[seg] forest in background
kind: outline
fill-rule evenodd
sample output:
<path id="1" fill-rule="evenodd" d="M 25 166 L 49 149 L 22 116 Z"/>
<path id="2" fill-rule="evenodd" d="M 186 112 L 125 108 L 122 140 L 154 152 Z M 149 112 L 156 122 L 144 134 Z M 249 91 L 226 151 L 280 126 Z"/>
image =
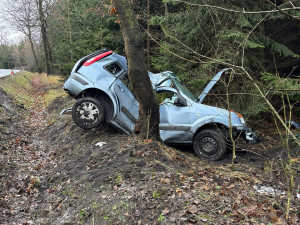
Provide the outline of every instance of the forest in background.
<path id="1" fill-rule="evenodd" d="M 204 86 L 213 76 L 217 71 L 225 67 L 243 66 L 252 76 L 279 111 L 282 107 L 282 100 L 289 101 L 293 108 L 294 116 L 299 117 L 300 83 L 299 79 L 300 69 L 300 52 L 299 43 L 300 37 L 299 2 L 295 1 L 233 0 L 188 0 L 184 1 L 178 0 L 140 0 L 134 2 L 137 15 L 144 37 L 144 46 L 148 69 L 153 72 L 157 72 L 169 70 L 174 72 L 192 91 L 196 96 L 200 94 Z M 17 45 L 11 45 L 6 42 L 5 36 L 1 33 L 0 52 L 0 67 L 5 68 L 23 68 L 28 71 L 37 72 L 47 72 L 47 74 L 60 74 L 67 77 L 75 63 L 80 58 L 97 50 L 104 48 L 110 49 L 120 54 L 125 55 L 123 38 L 118 23 L 117 14 L 109 1 L 41 0 L 30 1 L 24 0 L 7 0 L 8 11 L 14 12 L 8 19 L 12 25 L 27 36 Z M 247 115 L 257 115 L 268 110 L 262 98 L 258 96 L 251 80 L 247 79 L 244 73 L 237 70 L 230 85 L 231 106 L 235 110 Z M 226 106 L 224 94 L 225 87 L 221 84 L 214 89 L 215 98 L 208 98 L 217 104 Z"/>

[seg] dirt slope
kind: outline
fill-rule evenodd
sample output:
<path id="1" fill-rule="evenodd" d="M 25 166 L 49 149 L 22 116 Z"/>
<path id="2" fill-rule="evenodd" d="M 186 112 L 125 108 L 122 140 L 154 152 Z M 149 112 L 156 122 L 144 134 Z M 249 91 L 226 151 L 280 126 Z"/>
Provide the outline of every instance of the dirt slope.
<path id="1" fill-rule="evenodd" d="M 44 97 L 51 88 L 38 76 L 33 79 L 31 96 L 34 96 L 34 103 L 25 109 L 19 106 L 4 92 L 0 90 L 0 129 L 0 148 L 1 184 L 0 211 L 3 216 L 0 219 L 0 224 L 271 224 L 299 224 L 299 200 L 293 195 L 289 222 L 284 218 L 286 200 L 286 196 L 274 197 L 256 192 L 252 186 L 256 184 L 270 184 L 282 189 L 287 188 L 284 181 L 271 171 L 262 171 L 261 166 L 266 169 L 266 160 L 255 154 L 242 153 L 238 155 L 235 173 L 230 170 L 230 154 L 221 162 L 213 163 L 197 158 L 190 149 L 175 149 L 151 140 L 141 140 L 137 137 L 122 134 L 105 124 L 91 131 L 85 131 L 76 126 L 68 115 L 59 117 L 59 111 L 72 103 L 70 98 L 64 97 L 57 98 L 49 105 L 45 104 Z"/>

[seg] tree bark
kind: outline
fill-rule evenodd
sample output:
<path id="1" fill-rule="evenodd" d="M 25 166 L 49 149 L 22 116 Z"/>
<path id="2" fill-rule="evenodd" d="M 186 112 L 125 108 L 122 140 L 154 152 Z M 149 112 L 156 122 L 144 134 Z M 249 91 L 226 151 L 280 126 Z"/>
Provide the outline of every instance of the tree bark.
<path id="1" fill-rule="evenodd" d="M 53 67 L 52 69 L 51 64 L 53 64 L 53 55 L 51 47 L 49 41 L 48 37 L 47 39 L 47 43 L 48 53 L 50 65 L 50 72 L 52 75 L 53 71 Z"/>
<path id="2" fill-rule="evenodd" d="M 147 69 L 149 72 L 150 68 L 150 38 L 148 34 L 147 36 Z M 148 23 L 150 23 L 149 19 L 150 21 L 150 0 L 147 0 L 147 32 L 150 33 L 150 24 Z"/>
<path id="3" fill-rule="evenodd" d="M 33 41 L 31 32 L 31 28 L 32 27 L 28 26 L 28 36 L 27 34 L 30 44 L 31 48 L 35 61 L 38 73 L 42 73 L 42 69 L 40 68 L 39 64 L 35 50 Z"/>
<path id="4" fill-rule="evenodd" d="M 169 13 L 169 7 L 167 2 L 165 2 L 165 15 L 166 17 Z"/>
<path id="5" fill-rule="evenodd" d="M 159 125 L 159 108 L 155 98 L 151 83 L 146 69 L 145 58 L 143 46 L 143 40 L 142 35 L 139 24 L 137 20 L 137 16 L 133 9 L 132 4 L 129 0 L 116 0 L 115 5 L 122 34 L 125 44 L 125 50 L 127 58 L 128 66 L 128 72 L 129 78 L 133 88 L 134 92 L 141 107 L 140 113 L 140 117 L 139 121 L 141 125 L 140 132 L 139 134 L 145 137 L 153 138 L 154 139 L 158 139 Z"/>
<path id="6" fill-rule="evenodd" d="M 42 0 L 38 0 L 36 1 L 38 10 L 40 25 L 42 37 L 43 46 L 45 55 L 46 68 L 46 72 L 48 76 L 51 72 L 50 71 L 49 55 L 48 48 L 48 40 L 46 28 L 46 23 L 44 14 L 43 9 Z"/>

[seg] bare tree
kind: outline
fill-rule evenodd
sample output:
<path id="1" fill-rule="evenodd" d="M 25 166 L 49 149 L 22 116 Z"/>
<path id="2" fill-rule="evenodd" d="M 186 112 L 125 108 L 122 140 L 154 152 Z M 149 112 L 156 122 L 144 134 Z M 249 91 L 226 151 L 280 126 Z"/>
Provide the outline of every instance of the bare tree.
<path id="1" fill-rule="evenodd" d="M 40 73 L 42 72 L 41 66 L 40 66 L 35 47 L 34 40 L 34 34 L 36 30 L 37 24 L 37 13 L 35 5 L 29 0 L 7 0 L 6 6 L 8 7 L 2 10 L 6 11 L 9 16 L 9 23 L 19 31 L 26 35 L 30 43 L 32 53 L 34 57 L 35 62 L 37 71 Z"/>
<path id="2" fill-rule="evenodd" d="M 7 42 L 5 36 L 1 30 L 0 37 L 0 46 L 5 45 L 6 45 Z"/>
<path id="3" fill-rule="evenodd" d="M 42 0 L 36 0 L 37 10 L 38 8 L 39 27 L 40 25 L 42 39 L 45 57 L 46 67 L 46 71 L 47 75 L 51 74 L 51 70 L 52 56 L 51 48 L 49 42 L 47 28 L 47 20 L 50 10 L 52 1 Z"/>

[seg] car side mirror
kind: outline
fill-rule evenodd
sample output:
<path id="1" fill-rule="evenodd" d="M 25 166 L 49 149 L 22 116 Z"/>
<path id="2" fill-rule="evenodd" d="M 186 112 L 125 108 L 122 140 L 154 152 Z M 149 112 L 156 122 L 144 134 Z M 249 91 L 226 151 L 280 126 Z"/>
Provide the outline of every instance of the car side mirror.
<path id="1" fill-rule="evenodd" d="M 186 100 L 183 98 L 177 97 L 174 101 L 174 105 L 179 107 L 183 107 L 187 106 Z"/>

